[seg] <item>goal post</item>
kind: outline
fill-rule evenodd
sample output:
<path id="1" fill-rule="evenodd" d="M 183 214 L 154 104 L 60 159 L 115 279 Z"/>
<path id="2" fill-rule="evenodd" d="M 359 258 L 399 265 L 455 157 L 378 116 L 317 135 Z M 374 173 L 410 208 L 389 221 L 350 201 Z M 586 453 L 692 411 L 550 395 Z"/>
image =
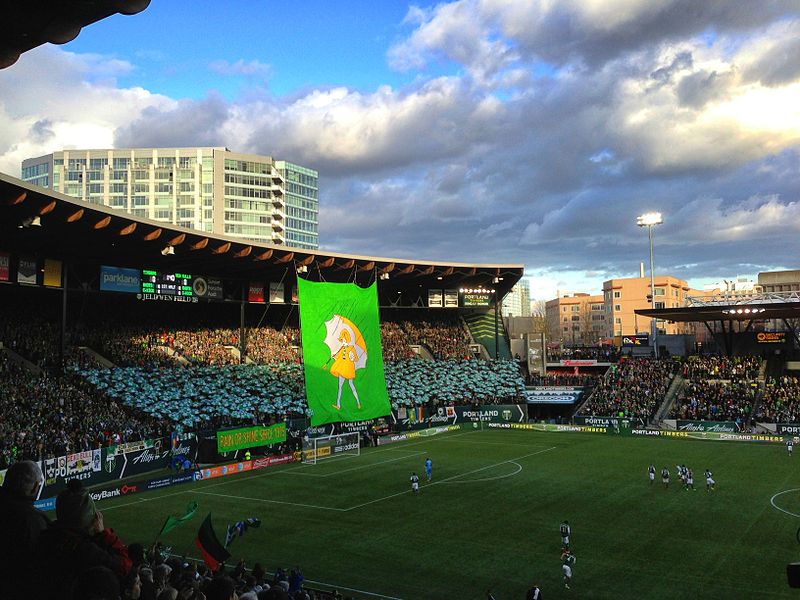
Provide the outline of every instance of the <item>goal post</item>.
<path id="1" fill-rule="evenodd" d="M 302 462 L 306 464 L 316 464 L 318 460 L 322 460 L 339 456 L 353 455 L 356 456 L 360 455 L 360 434 L 356 432 L 327 436 L 310 438 L 303 441 Z"/>

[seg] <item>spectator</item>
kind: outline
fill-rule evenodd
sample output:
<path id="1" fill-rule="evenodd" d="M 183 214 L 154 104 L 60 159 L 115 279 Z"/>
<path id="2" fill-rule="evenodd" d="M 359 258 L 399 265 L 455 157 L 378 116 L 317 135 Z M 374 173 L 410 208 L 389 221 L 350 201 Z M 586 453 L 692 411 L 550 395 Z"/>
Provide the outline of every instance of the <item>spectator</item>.
<path id="1" fill-rule="evenodd" d="M 83 489 L 78 480 L 71 480 L 67 488 L 58 494 L 56 501 L 56 520 L 40 537 L 35 558 L 38 563 L 48 565 L 48 577 L 40 581 L 42 589 L 41 598 L 60 598 L 64 588 L 69 589 L 80 572 L 92 567 L 100 566 L 110 568 L 120 579 L 128 574 L 131 564 L 126 547 L 111 529 L 105 528 L 102 513 L 96 510 L 94 503 L 87 490 Z"/>
<path id="2" fill-rule="evenodd" d="M 25 583 L 28 579 L 27 575 L 32 565 L 32 557 L 40 536 L 49 524 L 49 520 L 45 514 L 34 508 L 33 502 L 37 497 L 43 482 L 42 472 L 37 464 L 31 461 L 23 461 L 14 464 L 7 471 L 0 493 L 0 557 L 0 598 L 11 599 L 25 595 Z"/>
<path id="3" fill-rule="evenodd" d="M 96 566 L 82 571 L 76 578 L 71 590 L 71 596 L 72 600 L 120 600 L 120 584 L 117 575 L 109 568 L 102 566 Z"/>

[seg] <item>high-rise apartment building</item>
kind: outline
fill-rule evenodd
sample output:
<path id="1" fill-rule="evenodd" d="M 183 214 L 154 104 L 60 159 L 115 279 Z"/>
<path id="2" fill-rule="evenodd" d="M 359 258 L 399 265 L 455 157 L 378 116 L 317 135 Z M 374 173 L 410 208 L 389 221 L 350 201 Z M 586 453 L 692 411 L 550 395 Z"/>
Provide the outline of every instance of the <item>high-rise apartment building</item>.
<path id="1" fill-rule="evenodd" d="M 189 228 L 261 242 L 286 245 L 308 249 L 318 249 L 318 174 L 314 170 L 266 156 L 236 153 L 220 147 L 107 149 L 97 150 L 65 150 L 41 157 L 23 160 L 22 180 L 96 204 L 101 204 L 139 216 Z"/>
<path id="2" fill-rule="evenodd" d="M 530 290 L 529 281 L 523 278 L 514 286 L 504 298 L 502 304 L 502 316 L 525 317 L 531 316 L 530 305 Z"/>

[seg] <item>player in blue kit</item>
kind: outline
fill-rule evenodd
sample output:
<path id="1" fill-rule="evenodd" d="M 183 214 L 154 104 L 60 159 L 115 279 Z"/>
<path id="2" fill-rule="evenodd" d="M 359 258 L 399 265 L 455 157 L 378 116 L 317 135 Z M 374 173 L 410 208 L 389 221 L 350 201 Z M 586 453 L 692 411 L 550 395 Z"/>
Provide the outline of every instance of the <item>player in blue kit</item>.
<path id="1" fill-rule="evenodd" d="M 425 462 L 425 468 L 426 478 L 428 482 L 430 482 L 432 477 L 432 460 L 428 457 Z"/>

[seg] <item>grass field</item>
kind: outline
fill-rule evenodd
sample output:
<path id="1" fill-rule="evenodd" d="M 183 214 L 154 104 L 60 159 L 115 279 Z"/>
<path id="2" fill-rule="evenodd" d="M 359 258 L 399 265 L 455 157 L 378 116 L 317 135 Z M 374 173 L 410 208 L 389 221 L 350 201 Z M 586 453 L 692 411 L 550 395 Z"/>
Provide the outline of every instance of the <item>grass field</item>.
<path id="1" fill-rule="evenodd" d="M 781 445 L 494 430 L 445 434 L 363 451 L 361 455 L 320 461 L 317 465 L 291 464 L 99 503 L 106 520 L 126 541 L 151 542 L 168 512 L 181 515 L 189 499 L 196 499 L 201 506 L 193 521 L 169 533 L 164 540 L 176 552 L 199 556 L 191 542 L 205 514 L 212 512 L 218 536 L 224 536 L 225 524 L 256 515 L 264 523 L 231 545 L 233 560 L 244 557 L 250 566 L 258 560 L 268 568 L 301 566 L 307 580 L 329 584 L 356 598 L 442 599 L 481 599 L 490 587 L 499 600 L 522 599 L 530 584 L 538 581 L 547 599 L 798 598 L 786 585 L 785 564 L 800 559 L 800 546 L 794 535 L 800 523 L 800 456 L 789 458 Z M 572 546 L 577 557 L 571 590 L 562 589 L 558 524 L 566 518 L 572 526 Z M 428 455 L 433 461 L 433 481 L 412 496 L 408 479 L 414 470 L 424 479 L 423 462 Z M 675 463 L 693 466 L 697 491 L 685 491 L 675 484 Z M 702 473 L 708 466 L 714 473 L 718 490 L 707 494 Z M 660 469 L 669 466 L 673 482 L 667 491 L 660 484 Z M 652 461 L 658 470 L 657 484 L 650 486 L 645 471 Z"/>

